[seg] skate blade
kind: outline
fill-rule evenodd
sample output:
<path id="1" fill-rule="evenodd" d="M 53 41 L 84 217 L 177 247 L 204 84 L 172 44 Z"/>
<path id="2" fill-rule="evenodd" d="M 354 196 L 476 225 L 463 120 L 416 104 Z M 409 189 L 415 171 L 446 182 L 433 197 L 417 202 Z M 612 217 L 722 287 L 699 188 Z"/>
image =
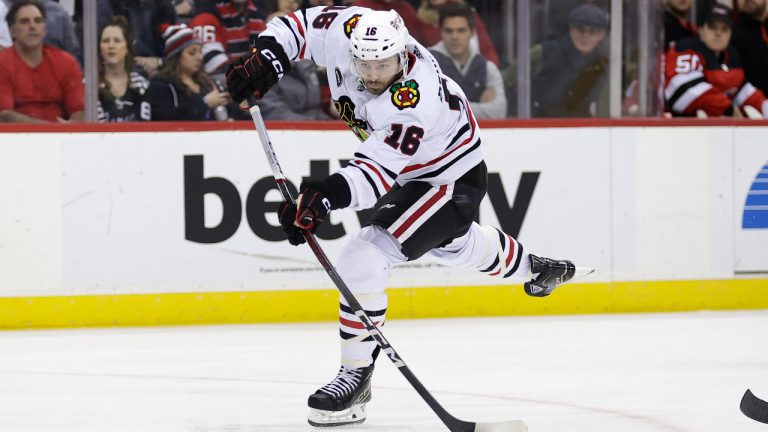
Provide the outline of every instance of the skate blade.
<path id="1" fill-rule="evenodd" d="M 570 283 L 581 278 L 593 273 L 594 273 L 595 269 L 594 268 L 584 267 L 575 267 L 575 272 L 573 278 L 568 282 Z"/>
<path id="2" fill-rule="evenodd" d="M 366 420 L 365 404 L 359 404 L 353 406 L 346 410 L 338 411 L 327 411 L 310 408 L 310 412 L 308 418 L 308 423 L 315 427 L 332 427 L 359 424 Z"/>

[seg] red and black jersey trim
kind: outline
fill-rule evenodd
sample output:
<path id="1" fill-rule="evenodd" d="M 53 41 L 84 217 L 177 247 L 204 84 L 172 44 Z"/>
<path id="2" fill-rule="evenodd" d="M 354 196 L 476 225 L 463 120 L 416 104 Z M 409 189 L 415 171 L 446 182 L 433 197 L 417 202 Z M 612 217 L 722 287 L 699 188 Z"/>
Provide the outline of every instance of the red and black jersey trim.
<path id="1" fill-rule="evenodd" d="M 390 178 L 393 182 L 396 179 L 397 175 L 396 173 L 377 163 L 377 164 Z M 373 162 L 373 159 L 372 159 L 361 153 L 357 152 L 353 154 L 355 158 L 368 160 Z"/>
<path id="2" fill-rule="evenodd" d="M 444 151 L 446 151 L 450 148 L 465 134 L 470 130 L 470 125 L 469 123 L 465 123 L 456 134 L 448 146 L 445 147 Z"/>
<path id="3" fill-rule="evenodd" d="M 413 178 L 415 179 L 425 179 L 434 177 L 438 176 L 459 161 L 480 147 L 481 143 L 481 139 L 478 139 L 475 144 L 460 156 L 457 157 L 450 162 L 442 166 L 438 169 L 424 174 Z"/>
<path id="4" fill-rule="evenodd" d="M 361 167 L 354 163 L 350 163 L 350 166 L 356 168 L 361 171 L 369 185 L 373 191 L 375 196 L 377 200 L 381 198 L 381 194 L 375 182 L 368 172 Z"/>
<path id="5" fill-rule="evenodd" d="M 290 24 L 290 21 L 284 16 L 277 17 L 290 31 L 294 38 L 295 44 L 296 42 L 297 52 L 297 56 L 290 60 L 294 60 L 298 57 L 302 47 L 298 36 Z"/>
<path id="6" fill-rule="evenodd" d="M 704 76 L 701 77 L 694 79 L 683 84 L 679 86 L 669 99 L 668 104 L 670 107 L 674 106 L 678 99 L 684 95 L 688 90 L 703 82 L 707 82 Z"/>

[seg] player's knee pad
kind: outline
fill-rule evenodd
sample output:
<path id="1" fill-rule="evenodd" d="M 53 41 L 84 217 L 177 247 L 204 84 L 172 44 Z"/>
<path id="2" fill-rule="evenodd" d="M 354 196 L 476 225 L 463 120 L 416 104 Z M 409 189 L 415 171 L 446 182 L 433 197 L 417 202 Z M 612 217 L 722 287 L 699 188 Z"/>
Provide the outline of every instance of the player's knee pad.
<path id="1" fill-rule="evenodd" d="M 401 252 L 399 243 L 384 229 L 374 226 L 367 226 L 348 240 L 343 247 L 338 259 L 337 267 L 340 275 L 353 293 L 358 294 L 372 294 L 384 291 L 387 281 L 389 268 L 394 264 L 406 261 L 405 257 Z"/>

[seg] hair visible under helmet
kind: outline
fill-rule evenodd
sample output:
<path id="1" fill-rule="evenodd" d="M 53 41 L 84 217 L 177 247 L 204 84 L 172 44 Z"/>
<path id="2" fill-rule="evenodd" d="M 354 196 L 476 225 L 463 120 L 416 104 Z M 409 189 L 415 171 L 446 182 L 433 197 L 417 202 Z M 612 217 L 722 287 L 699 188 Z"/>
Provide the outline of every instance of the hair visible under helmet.
<path id="1" fill-rule="evenodd" d="M 403 76 L 407 72 L 408 59 L 405 47 L 409 33 L 401 17 L 393 10 L 388 11 L 367 11 L 360 19 L 350 35 L 353 64 L 353 71 L 357 72 L 354 62 L 358 60 L 368 61 L 385 59 L 397 54 Z"/>

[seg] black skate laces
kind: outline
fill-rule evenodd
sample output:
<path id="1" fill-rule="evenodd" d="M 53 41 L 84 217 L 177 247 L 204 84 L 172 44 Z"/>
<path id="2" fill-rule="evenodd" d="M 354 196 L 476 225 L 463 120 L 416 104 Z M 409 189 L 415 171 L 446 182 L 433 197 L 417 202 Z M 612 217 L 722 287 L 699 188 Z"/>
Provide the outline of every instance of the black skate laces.
<path id="1" fill-rule="evenodd" d="M 337 398 L 341 398 L 350 395 L 360 383 L 362 376 L 362 369 L 351 369 L 342 365 L 335 379 L 320 389 L 321 392 L 331 395 Z"/>

